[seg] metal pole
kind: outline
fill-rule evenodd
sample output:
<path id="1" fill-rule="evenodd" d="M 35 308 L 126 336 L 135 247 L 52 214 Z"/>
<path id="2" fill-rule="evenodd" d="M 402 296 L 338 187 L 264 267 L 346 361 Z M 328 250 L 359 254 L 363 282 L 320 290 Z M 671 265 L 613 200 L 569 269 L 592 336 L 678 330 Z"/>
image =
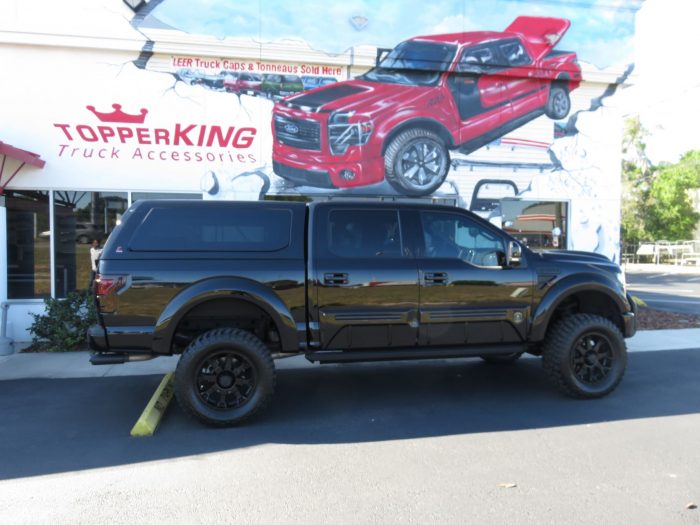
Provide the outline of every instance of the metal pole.
<path id="1" fill-rule="evenodd" d="M 2 311 L 1 315 L 0 328 L 0 356 L 9 355 L 13 353 L 13 339 L 6 337 L 7 325 L 7 320 L 8 312 L 10 304 L 7 302 L 0 303 L 0 308 Z"/>

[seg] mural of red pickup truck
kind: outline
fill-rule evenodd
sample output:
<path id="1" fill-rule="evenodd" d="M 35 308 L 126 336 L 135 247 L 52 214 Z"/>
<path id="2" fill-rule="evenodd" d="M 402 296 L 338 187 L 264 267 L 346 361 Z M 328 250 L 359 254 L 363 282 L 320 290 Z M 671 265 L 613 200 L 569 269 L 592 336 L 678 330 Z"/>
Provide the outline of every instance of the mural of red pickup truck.
<path id="1" fill-rule="evenodd" d="M 324 188 L 354 188 L 387 180 L 400 195 L 419 196 L 432 194 L 444 181 L 450 168 L 450 149 L 469 153 L 543 114 L 555 120 L 566 118 L 571 107 L 569 95 L 581 82 L 581 71 L 574 52 L 553 50 L 571 24 L 566 19 L 520 16 L 503 32 L 472 32 L 416 37 L 400 43 L 371 70 L 356 78 L 289 97 L 275 104 L 272 117 L 274 173 L 294 183 Z"/>

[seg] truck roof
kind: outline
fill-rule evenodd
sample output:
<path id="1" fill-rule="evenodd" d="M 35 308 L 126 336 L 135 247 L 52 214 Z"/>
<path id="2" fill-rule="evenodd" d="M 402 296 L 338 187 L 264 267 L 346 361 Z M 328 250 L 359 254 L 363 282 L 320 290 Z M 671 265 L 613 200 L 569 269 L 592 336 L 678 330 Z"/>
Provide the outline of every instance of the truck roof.
<path id="1" fill-rule="evenodd" d="M 473 45 L 506 38 L 518 38 L 518 34 L 493 31 L 479 31 L 477 32 L 466 32 L 421 36 L 416 37 L 409 39 L 412 41 L 425 41 L 445 43 L 449 43 L 457 45 Z"/>

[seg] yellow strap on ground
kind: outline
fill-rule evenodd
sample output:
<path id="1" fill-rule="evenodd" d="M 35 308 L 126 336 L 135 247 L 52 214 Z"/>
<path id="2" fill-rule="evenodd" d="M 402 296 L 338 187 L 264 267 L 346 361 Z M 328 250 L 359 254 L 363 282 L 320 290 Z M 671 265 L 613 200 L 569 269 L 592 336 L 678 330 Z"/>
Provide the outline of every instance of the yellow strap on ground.
<path id="1" fill-rule="evenodd" d="M 169 373 L 164 376 L 155 392 L 138 420 L 131 431 L 131 436 L 138 437 L 149 436 L 153 435 L 169 404 L 173 396 L 174 391 L 174 387 L 173 383 L 174 373 Z"/>

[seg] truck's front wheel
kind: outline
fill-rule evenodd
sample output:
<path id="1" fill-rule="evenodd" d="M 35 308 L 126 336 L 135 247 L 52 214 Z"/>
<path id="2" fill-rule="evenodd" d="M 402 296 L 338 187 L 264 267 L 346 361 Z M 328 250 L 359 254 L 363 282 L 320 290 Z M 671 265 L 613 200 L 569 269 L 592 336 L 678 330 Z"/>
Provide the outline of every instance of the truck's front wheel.
<path id="1" fill-rule="evenodd" d="M 430 195 L 442 185 L 447 175 L 449 168 L 449 153 L 443 140 L 434 132 L 419 128 L 413 128 L 402 132 L 392 139 L 386 149 L 384 159 L 386 180 L 400 193 L 410 196 L 421 196 Z"/>
<path id="2" fill-rule="evenodd" d="M 192 341 L 180 358 L 175 374 L 175 392 L 179 404 L 185 412 L 210 425 L 219 426 L 229 426 L 239 424 L 264 408 L 272 396 L 275 384 L 275 368 L 268 349 L 257 337 L 240 329 L 222 328 L 208 331 Z"/>
<path id="3" fill-rule="evenodd" d="M 542 348 L 544 368 L 551 381 L 564 393 L 572 397 L 581 398 L 596 398 L 604 396 L 614 390 L 620 382 L 625 372 L 627 359 L 626 347 L 622 333 L 610 320 L 599 316 L 587 314 L 576 314 L 560 320 L 550 329 Z"/>

